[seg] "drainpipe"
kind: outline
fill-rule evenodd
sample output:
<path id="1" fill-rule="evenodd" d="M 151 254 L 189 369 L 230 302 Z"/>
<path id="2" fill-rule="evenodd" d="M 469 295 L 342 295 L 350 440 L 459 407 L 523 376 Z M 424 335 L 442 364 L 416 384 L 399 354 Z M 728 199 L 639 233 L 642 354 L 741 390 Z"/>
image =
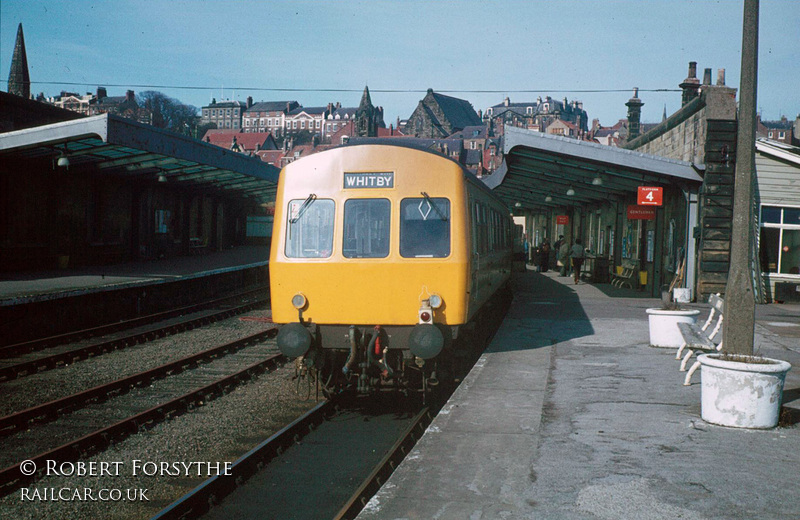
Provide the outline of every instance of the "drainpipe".
<path id="1" fill-rule="evenodd" d="M 699 294 L 696 286 L 697 250 L 697 240 L 695 236 L 695 229 L 698 229 L 699 223 L 699 194 L 696 189 L 690 189 L 683 192 L 687 203 L 687 223 L 685 232 L 686 240 L 686 250 L 685 254 L 686 270 L 685 286 L 692 289 L 695 297 Z"/>

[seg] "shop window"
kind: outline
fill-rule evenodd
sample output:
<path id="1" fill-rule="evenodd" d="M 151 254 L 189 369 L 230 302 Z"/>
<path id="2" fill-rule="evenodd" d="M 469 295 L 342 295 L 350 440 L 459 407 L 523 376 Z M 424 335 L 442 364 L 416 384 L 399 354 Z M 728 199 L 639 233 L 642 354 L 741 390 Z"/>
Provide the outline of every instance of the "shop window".
<path id="1" fill-rule="evenodd" d="M 769 273 L 800 275 L 800 208 L 787 208 L 763 206 L 761 210 L 761 226 L 759 252 L 762 271 Z"/>

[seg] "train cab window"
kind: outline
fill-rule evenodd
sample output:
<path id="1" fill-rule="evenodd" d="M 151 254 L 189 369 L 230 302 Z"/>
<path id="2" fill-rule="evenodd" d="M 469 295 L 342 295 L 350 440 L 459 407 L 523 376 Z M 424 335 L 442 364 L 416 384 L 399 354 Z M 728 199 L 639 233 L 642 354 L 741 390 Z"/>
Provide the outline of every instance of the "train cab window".
<path id="1" fill-rule="evenodd" d="M 442 198 L 433 198 L 425 196 L 424 198 L 408 198 L 401 201 L 400 211 L 401 215 L 400 226 L 400 253 L 402 257 L 411 258 L 429 257 L 440 258 L 450 256 L 450 204 L 448 199 Z"/>
<path id="2" fill-rule="evenodd" d="M 334 215 L 334 201 L 329 199 L 317 199 L 314 194 L 305 199 L 297 199 L 289 201 L 287 216 L 287 231 L 285 253 L 288 258 L 326 258 L 331 256 L 333 241 Z"/>
<path id="3" fill-rule="evenodd" d="M 389 252 L 390 216 L 390 203 L 388 199 L 350 199 L 345 202 L 344 211 L 344 222 L 343 255 L 348 258 L 386 258 Z"/>

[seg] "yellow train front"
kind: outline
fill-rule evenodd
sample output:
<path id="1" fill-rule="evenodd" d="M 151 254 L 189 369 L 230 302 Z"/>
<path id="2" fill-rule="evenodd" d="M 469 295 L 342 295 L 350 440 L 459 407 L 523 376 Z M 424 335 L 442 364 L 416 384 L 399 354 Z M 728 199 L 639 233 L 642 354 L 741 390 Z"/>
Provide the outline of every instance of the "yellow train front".
<path id="1" fill-rule="evenodd" d="M 507 295 L 511 266 L 512 221 L 505 206 L 476 178 L 457 163 L 437 153 L 397 145 L 369 144 L 338 147 L 291 163 L 281 172 L 276 200 L 270 267 L 272 321 L 282 325 L 277 338 L 279 348 L 288 357 L 297 358 L 315 373 L 328 393 L 351 387 L 364 394 L 383 388 L 424 389 L 444 378 L 454 378 L 466 347 L 463 340 L 480 320 L 481 313 Z"/>

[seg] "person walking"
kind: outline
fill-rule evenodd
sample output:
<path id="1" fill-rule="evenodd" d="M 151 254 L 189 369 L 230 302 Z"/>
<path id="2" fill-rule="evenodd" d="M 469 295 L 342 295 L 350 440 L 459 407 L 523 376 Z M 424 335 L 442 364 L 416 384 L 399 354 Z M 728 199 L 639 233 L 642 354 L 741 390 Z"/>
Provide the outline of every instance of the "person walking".
<path id="1" fill-rule="evenodd" d="M 550 258 L 551 247 L 548 240 L 545 239 L 541 247 L 540 252 L 540 260 L 541 272 L 547 272 L 549 268 L 549 264 Z"/>
<path id="2" fill-rule="evenodd" d="M 560 272 L 560 276 L 564 277 L 569 276 L 570 270 L 570 248 L 569 243 L 565 240 L 561 240 L 560 248 L 559 246 L 558 251 L 558 260 L 561 264 Z"/>
<path id="3" fill-rule="evenodd" d="M 582 245 L 580 239 L 576 239 L 574 244 L 571 249 L 570 255 L 574 272 L 574 283 L 577 284 L 579 283 L 581 267 L 584 261 L 585 255 L 584 249 Z"/>

